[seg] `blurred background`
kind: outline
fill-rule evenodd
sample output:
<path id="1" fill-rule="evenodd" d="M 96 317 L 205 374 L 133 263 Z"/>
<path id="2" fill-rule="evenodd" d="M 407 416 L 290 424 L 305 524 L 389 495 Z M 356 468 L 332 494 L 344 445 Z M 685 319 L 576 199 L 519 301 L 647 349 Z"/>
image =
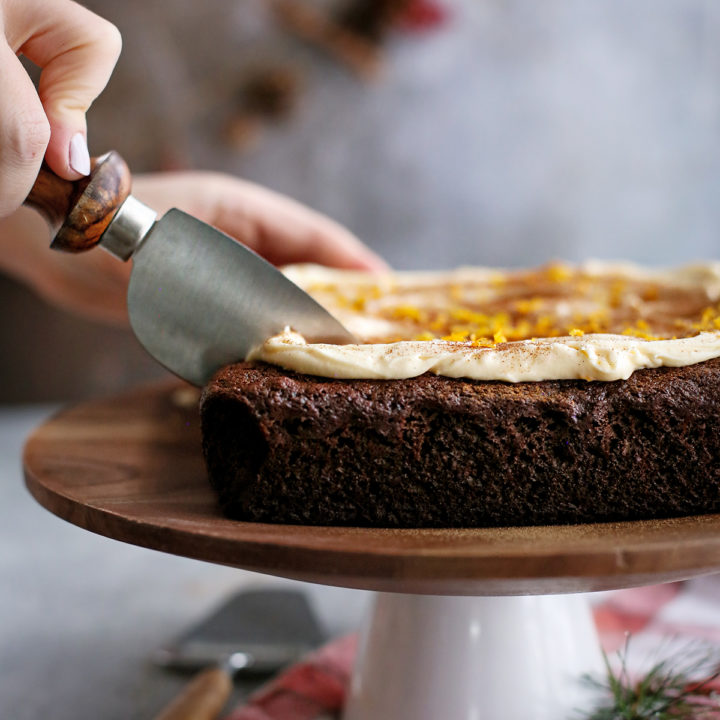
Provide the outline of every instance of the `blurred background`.
<path id="1" fill-rule="evenodd" d="M 124 36 L 124 50 L 112 81 L 89 114 L 89 141 L 93 155 L 114 147 L 124 155 L 134 172 L 196 168 L 226 171 L 283 192 L 341 221 L 398 268 L 441 268 L 472 264 L 521 267 L 553 259 L 620 258 L 658 265 L 718 257 L 720 244 L 720 4 L 713 0 L 483 0 L 372 1 L 268 0 L 85 0 L 83 4 L 117 24 Z M 113 391 L 163 374 L 126 331 L 100 326 L 49 307 L 10 279 L 0 278 L 0 302 L 5 309 L 0 340 L 0 402 L 66 401 Z"/>

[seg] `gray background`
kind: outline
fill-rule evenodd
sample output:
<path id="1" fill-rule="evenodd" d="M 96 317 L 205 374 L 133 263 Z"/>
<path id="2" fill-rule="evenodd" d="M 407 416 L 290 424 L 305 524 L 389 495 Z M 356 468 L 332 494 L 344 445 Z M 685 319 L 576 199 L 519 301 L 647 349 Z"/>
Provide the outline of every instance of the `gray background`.
<path id="1" fill-rule="evenodd" d="M 399 268 L 443 268 L 462 264 L 529 265 L 555 258 L 626 258 L 655 265 L 718 257 L 720 209 L 720 3 L 703 0 L 445 0 L 451 15 L 442 30 L 424 35 L 396 33 L 387 44 L 385 70 L 375 83 L 364 83 L 318 51 L 280 33 L 269 22 L 261 0 L 173 0 L 172 4 L 155 0 L 87 0 L 86 5 L 114 21 L 123 32 L 126 47 L 113 80 L 90 114 L 91 151 L 97 154 L 113 146 L 124 154 L 136 172 L 174 166 L 230 171 L 288 194 L 342 221 Z M 0 301 L 7 310 L 0 339 L 0 401 L 61 399 L 98 394 L 159 373 L 128 334 L 81 322 L 46 308 L 7 281 L 0 288 Z M 225 144 L 222 131 L 247 68 L 270 62 L 291 62 L 303 72 L 303 94 L 292 119 L 268 126 L 254 146 L 241 152 Z"/>

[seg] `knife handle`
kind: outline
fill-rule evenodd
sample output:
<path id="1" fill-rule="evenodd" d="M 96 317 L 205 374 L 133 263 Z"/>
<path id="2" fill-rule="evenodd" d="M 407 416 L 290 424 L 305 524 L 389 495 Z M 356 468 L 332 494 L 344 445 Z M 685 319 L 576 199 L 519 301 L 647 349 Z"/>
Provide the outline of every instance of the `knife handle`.
<path id="1" fill-rule="evenodd" d="M 96 245 L 115 214 L 130 193 L 131 175 L 127 165 L 118 153 L 112 151 L 102 156 L 92 159 L 91 174 L 76 181 L 71 181 L 58 177 L 44 162 L 32 189 L 24 204 L 34 208 L 45 218 L 54 234 L 50 248 L 73 253 L 78 253 L 90 249 Z"/>
<path id="2" fill-rule="evenodd" d="M 215 667 L 197 674 L 181 694 L 174 699 L 160 714 L 156 716 L 154 720 L 216 720 L 229 698 L 232 690 L 232 680 L 229 673 L 221 667 Z"/>

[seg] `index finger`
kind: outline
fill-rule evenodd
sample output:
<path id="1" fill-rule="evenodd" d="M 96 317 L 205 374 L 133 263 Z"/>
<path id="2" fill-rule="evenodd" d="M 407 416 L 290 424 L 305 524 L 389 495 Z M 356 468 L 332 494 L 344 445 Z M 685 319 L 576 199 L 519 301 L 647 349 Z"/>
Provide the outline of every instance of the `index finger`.
<path id="1" fill-rule="evenodd" d="M 278 265 L 301 262 L 310 262 L 339 268 L 368 270 L 381 272 L 389 269 L 387 264 L 346 228 L 322 214 L 287 197 L 251 183 L 237 180 L 237 187 L 228 188 L 220 194 L 216 208 L 215 221 L 219 228 L 233 235 L 270 261 Z"/>
<path id="2" fill-rule="evenodd" d="M 89 171 L 89 156 L 85 158 L 88 167 L 72 167 L 70 157 L 71 141 L 79 136 L 86 148 L 86 128 L 85 113 L 108 82 L 120 52 L 121 40 L 119 32 L 112 24 L 71 0 L 8 0 L 5 10 L 6 38 L 15 52 L 20 52 L 42 68 L 38 89 L 38 93 L 50 124 L 51 134 L 46 154 L 46 161 L 56 173 L 68 179 L 74 179 Z"/>
<path id="3" fill-rule="evenodd" d="M 255 184 L 225 175 L 209 173 L 176 173 L 138 176 L 134 180 L 134 194 L 161 213 L 169 209 L 170 204 L 200 218 L 239 240 L 276 265 L 304 262 L 316 263 L 333 267 L 383 272 L 389 268 L 385 262 L 346 228 L 327 217 L 285 196 Z"/>

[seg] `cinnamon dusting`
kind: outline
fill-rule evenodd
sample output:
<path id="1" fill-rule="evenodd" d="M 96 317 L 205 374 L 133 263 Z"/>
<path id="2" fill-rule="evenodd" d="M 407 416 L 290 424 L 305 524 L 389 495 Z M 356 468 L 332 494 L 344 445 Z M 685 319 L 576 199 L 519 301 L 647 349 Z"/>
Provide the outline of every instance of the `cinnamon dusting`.
<path id="1" fill-rule="evenodd" d="M 365 283 L 317 283 L 306 288 L 317 300 L 330 309 L 361 313 L 388 330 L 362 338 L 369 344 L 405 340 L 428 342 L 439 340 L 482 348 L 508 342 L 547 338 L 601 334 L 624 335 L 646 340 L 657 340 L 693 337 L 702 332 L 720 330 L 720 306 L 701 285 L 663 283 L 651 277 L 629 277 L 611 273 L 599 273 L 561 263 L 555 263 L 533 270 L 485 273 L 459 283 L 456 279 L 440 285 L 406 284 L 385 288 L 370 279 Z"/>

